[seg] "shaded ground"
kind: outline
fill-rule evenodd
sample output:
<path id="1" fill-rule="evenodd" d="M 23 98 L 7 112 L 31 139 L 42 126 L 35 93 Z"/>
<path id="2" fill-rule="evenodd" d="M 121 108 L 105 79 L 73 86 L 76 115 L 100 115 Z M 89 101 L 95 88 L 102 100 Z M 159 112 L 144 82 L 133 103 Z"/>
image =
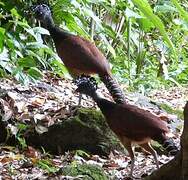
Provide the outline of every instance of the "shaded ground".
<path id="1" fill-rule="evenodd" d="M 61 169 L 68 165 L 75 166 L 75 164 L 95 164 L 103 168 L 110 178 L 111 179 L 120 179 L 128 175 L 130 168 L 130 157 L 117 151 L 112 152 L 108 157 L 100 157 L 97 155 L 90 155 L 82 151 L 72 151 L 60 156 L 51 155 L 46 152 L 41 152 L 31 147 L 27 147 L 24 141 L 21 137 L 23 131 L 27 125 L 32 125 L 38 133 L 42 133 L 46 131 L 49 126 L 67 119 L 71 114 L 70 109 L 78 103 L 78 94 L 74 94 L 75 87 L 67 80 L 63 80 L 48 73 L 44 78 L 43 82 L 41 82 L 27 86 L 21 86 L 20 84 L 16 84 L 13 80 L 3 79 L 0 80 L 0 100 L 2 120 L 7 123 L 10 133 L 16 135 L 20 142 L 20 148 L 6 146 L 4 143 L 1 147 L 0 156 L 0 176 L 5 179 L 40 179 L 44 178 L 71 179 L 71 177 L 62 173 Z M 170 134 L 178 144 L 181 130 L 182 128 L 182 123 L 173 112 L 170 114 L 162 110 L 158 107 L 158 103 L 164 103 L 173 108 L 178 107 L 178 112 L 181 111 L 187 98 L 185 89 L 174 88 L 168 91 L 164 91 L 155 92 L 149 97 L 156 101 L 157 105 L 150 102 L 150 100 L 137 93 L 127 95 L 129 103 L 135 104 L 154 113 L 166 121 L 167 121 L 172 130 Z M 153 156 L 144 154 L 138 147 L 136 154 L 135 176 L 140 177 L 151 173 L 156 168 L 154 163 Z M 82 107 L 93 107 L 94 105 L 93 101 L 89 98 L 84 96 L 84 100 L 82 102 Z M 160 154 L 159 159 L 161 165 L 169 161 L 170 157 Z M 107 98 L 111 99 L 105 88 L 101 85 L 99 91 Z M 10 121 L 14 118 L 14 122 Z"/>

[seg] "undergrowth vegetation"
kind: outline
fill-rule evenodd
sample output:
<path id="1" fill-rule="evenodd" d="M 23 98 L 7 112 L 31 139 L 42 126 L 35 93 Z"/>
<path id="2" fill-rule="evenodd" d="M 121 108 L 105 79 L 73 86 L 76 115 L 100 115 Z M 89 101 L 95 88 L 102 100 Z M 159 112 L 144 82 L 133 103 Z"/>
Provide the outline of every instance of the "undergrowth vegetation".
<path id="1" fill-rule="evenodd" d="M 52 10 L 54 19 L 57 25 L 74 34 L 77 34 L 95 42 L 96 44 L 109 60 L 114 74 L 119 81 L 128 85 L 132 89 L 145 93 L 153 89 L 162 88 L 160 87 L 180 86 L 188 84 L 188 63 L 187 59 L 188 45 L 187 41 L 188 37 L 188 4 L 186 0 L 176 1 L 178 0 L 162 0 L 158 1 L 136 0 L 125 1 L 103 0 L 92 1 L 86 0 L 51 0 L 42 2 L 49 4 Z M 52 70 L 60 76 L 67 76 L 67 71 L 56 54 L 52 40 L 49 37 L 49 32 L 41 27 L 38 21 L 37 23 L 30 13 L 30 6 L 38 3 L 34 0 L 27 1 L 25 0 L 19 0 L 8 1 L 2 0 L 0 3 L 0 76 L 5 77 L 10 76 L 23 83 L 27 83 L 41 78 L 43 70 Z"/>

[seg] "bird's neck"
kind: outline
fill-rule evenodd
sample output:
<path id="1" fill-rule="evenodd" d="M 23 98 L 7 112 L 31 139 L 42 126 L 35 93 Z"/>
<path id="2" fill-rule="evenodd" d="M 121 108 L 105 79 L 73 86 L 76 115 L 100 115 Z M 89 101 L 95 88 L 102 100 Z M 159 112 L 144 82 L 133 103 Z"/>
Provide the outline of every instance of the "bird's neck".
<path id="1" fill-rule="evenodd" d="M 119 106 L 117 104 L 113 102 L 103 98 L 96 92 L 89 92 L 87 95 L 91 96 L 95 102 L 96 102 L 98 107 L 99 107 L 103 114 L 106 118 L 107 123 L 110 119 L 110 116 L 113 114 L 109 113 L 114 110 L 117 107 L 115 106 Z"/>
<path id="2" fill-rule="evenodd" d="M 50 31 L 50 30 L 55 28 L 55 25 L 53 20 L 51 16 L 47 16 L 49 17 L 46 17 L 44 23 L 43 21 L 42 26 Z"/>
<path id="3" fill-rule="evenodd" d="M 49 16 L 42 25 L 44 28 L 48 29 L 48 32 L 49 30 L 51 36 L 55 42 L 56 43 L 57 41 L 65 39 L 67 37 L 68 33 L 56 26 L 51 16 Z"/>
<path id="4" fill-rule="evenodd" d="M 97 102 L 97 104 L 100 109 L 104 115 L 107 119 L 106 119 L 108 122 L 108 117 L 112 114 L 110 112 L 114 110 L 115 107 L 116 109 L 117 104 L 113 102 L 103 98 L 101 98 L 100 101 Z"/>
<path id="5" fill-rule="evenodd" d="M 114 108 L 115 104 L 115 103 L 101 97 L 97 92 L 93 92 L 92 95 L 93 100 L 95 101 L 100 109 L 103 113 L 104 115 L 108 115 L 109 110 Z"/>
<path id="6" fill-rule="evenodd" d="M 97 106 L 99 102 L 100 104 L 101 99 L 102 99 L 100 95 L 96 92 L 91 92 L 91 94 L 90 95 L 97 104 Z"/>

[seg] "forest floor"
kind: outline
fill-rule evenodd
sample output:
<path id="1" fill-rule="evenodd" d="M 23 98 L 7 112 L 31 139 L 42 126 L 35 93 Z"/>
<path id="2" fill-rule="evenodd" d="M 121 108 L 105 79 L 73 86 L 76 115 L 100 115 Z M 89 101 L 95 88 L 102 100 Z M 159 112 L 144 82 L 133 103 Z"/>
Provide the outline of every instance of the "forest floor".
<path id="1" fill-rule="evenodd" d="M 68 118 L 70 114 L 70 108 L 78 104 L 78 94 L 75 94 L 76 87 L 72 84 L 70 80 L 63 80 L 47 72 L 43 80 L 43 81 L 25 86 L 21 85 L 10 79 L 0 79 L 0 107 L 2 119 L 8 123 L 8 125 L 10 133 L 16 135 L 20 142 L 21 147 L 8 146 L 5 144 L 1 144 L 0 149 L 0 178 L 8 180 L 9 179 L 77 179 L 74 177 L 59 175 L 57 172 L 66 165 L 71 163 L 90 164 L 98 165 L 103 168 L 106 173 L 113 179 L 126 179 L 130 170 L 130 157 L 117 151 L 110 153 L 109 157 L 101 157 L 97 155 L 83 155 L 84 153 L 80 151 L 75 151 L 67 152 L 63 155 L 53 155 L 26 145 L 24 139 L 21 138 L 21 134 L 24 129 L 26 124 L 32 119 L 31 123 L 40 124 L 35 130 L 41 133 L 45 132 L 47 127 Z M 174 87 L 168 90 L 153 91 L 148 99 L 139 93 L 126 93 L 127 101 L 132 104 L 135 104 L 159 116 L 162 120 L 167 121 L 171 129 L 170 135 L 178 145 L 182 129 L 183 121 L 179 118 L 182 118 L 182 112 L 188 92 L 183 88 Z M 136 163 L 134 173 L 136 177 L 142 177 L 149 174 L 156 169 L 153 157 L 145 153 L 144 154 L 139 148 L 136 152 Z M 84 100 L 82 100 L 82 107 L 93 107 L 93 100 L 84 96 Z M 159 157 L 160 166 L 166 163 L 172 158 L 161 154 Z M 111 99 L 107 91 L 101 83 L 99 91 L 106 98 Z M 162 105 L 167 111 L 160 109 L 158 103 Z M 13 123 L 9 123 L 11 119 L 17 120 Z M 2 95 L 6 90 L 6 96 Z M 153 104 L 150 100 L 151 98 L 154 103 Z"/>

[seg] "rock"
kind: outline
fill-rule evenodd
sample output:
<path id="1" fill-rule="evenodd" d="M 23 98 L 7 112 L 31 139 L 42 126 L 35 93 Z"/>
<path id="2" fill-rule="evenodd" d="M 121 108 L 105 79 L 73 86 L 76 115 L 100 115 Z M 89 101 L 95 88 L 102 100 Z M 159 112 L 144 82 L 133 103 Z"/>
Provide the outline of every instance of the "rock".
<path id="1" fill-rule="evenodd" d="M 108 180 L 109 178 L 104 172 L 104 170 L 100 167 L 95 165 L 81 164 L 77 164 L 75 165 L 70 165 L 63 168 L 62 167 L 62 172 L 61 172 L 63 175 L 77 177 L 76 179 L 89 180 Z"/>
<path id="2" fill-rule="evenodd" d="M 69 150 L 73 150 L 80 149 L 93 154 L 104 155 L 108 155 L 111 150 L 117 150 L 124 151 L 124 149 L 117 138 L 108 126 L 101 112 L 94 109 L 87 109 L 83 108 L 78 110 L 75 116 L 61 122 L 61 123 L 53 125 L 49 127 L 48 132 L 42 133 L 44 134 L 39 134 L 35 132 L 27 135 L 26 140 L 28 144 L 33 145 L 40 147 L 42 146 L 46 150 L 56 154 L 57 153 L 62 153 Z"/>

